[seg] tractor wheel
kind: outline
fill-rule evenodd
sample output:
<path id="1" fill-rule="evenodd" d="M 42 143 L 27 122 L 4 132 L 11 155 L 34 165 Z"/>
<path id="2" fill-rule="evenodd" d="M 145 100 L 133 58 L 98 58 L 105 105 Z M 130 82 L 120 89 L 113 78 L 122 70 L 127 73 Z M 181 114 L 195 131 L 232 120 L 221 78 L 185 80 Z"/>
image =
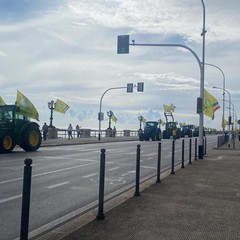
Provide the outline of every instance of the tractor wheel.
<path id="1" fill-rule="evenodd" d="M 156 135 L 154 134 L 152 134 L 151 139 L 152 141 L 156 141 Z"/>
<path id="2" fill-rule="evenodd" d="M 170 137 L 170 136 L 166 130 L 164 130 L 163 133 L 163 139 L 169 139 Z"/>
<path id="3" fill-rule="evenodd" d="M 161 140 L 161 133 L 160 129 L 159 129 L 156 134 L 156 140 L 159 141 Z"/>
<path id="4" fill-rule="evenodd" d="M 16 145 L 12 135 L 11 133 L 7 133 L 1 138 L 0 143 L 0 153 L 8 153 L 12 152 L 13 148 L 14 150 L 15 145 Z"/>
<path id="5" fill-rule="evenodd" d="M 140 141 L 144 141 L 144 133 L 140 133 L 139 138 Z"/>
<path id="6" fill-rule="evenodd" d="M 26 129 L 23 134 L 22 139 L 21 147 L 26 151 L 35 151 L 40 147 L 42 139 L 41 138 L 41 133 L 37 124 L 30 124 Z"/>

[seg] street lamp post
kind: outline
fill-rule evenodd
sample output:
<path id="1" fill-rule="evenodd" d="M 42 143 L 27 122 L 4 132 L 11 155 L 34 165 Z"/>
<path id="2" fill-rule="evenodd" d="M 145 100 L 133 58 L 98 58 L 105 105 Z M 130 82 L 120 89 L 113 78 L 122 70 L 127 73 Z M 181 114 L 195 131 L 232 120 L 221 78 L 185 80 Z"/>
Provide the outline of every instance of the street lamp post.
<path id="1" fill-rule="evenodd" d="M 136 85 L 137 84 L 127 84 L 127 87 L 115 87 L 107 89 L 102 95 L 100 101 L 100 107 L 98 115 L 99 125 L 99 130 L 98 139 L 100 142 L 101 138 L 101 122 L 104 118 L 102 111 L 102 101 L 104 96 L 108 91 L 112 90 L 123 89 L 127 89 L 127 92 L 132 92 L 133 90 L 133 88 L 137 88 L 138 93 L 139 92 L 143 92 L 144 84 L 145 83 L 141 82 Z M 110 119 L 109 120 L 110 122 Z"/>
<path id="2" fill-rule="evenodd" d="M 128 87 L 112 87 L 114 88 L 110 88 L 105 91 L 102 95 L 100 101 L 100 105 L 98 117 L 99 123 L 99 130 L 98 139 L 100 142 L 101 138 L 101 121 L 103 120 L 102 105 L 102 101 L 104 96 L 108 91 L 117 89 L 121 89 L 125 88 L 125 89 Z"/>
<path id="3" fill-rule="evenodd" d="M 203 26 L 201 36 L 203 37 L 202 48 L 202 57 L 201 70 L 201 74 L 200 93 L 200 99 L 202 99 L 202 103 L 205 101 L 203 101 L 204 97 L 204 84 L 205 66 L 205 37 L 207 30 L 206 32 L 205 25 L 205 20 L 206 16 L 205 11 L 205 5 L 203 0 L 201 0 L 203 8 Z M 204 119 L 203 104 L 202 104 L 202 108 L 200 113 L 199 114 L 199 150 L 198 148 L 199 154 L 199 159 L 203 159 L 204 153 L 203 140 L 203 136 L 204 126 L 203 128 L 204 123 Z"/>
<path id="4" fill-rule="evenodd" d="M 222 87 L 223 91 L 223 110 L 222 119 L 222 123 L 223 135 L 225 131 L 224 118 L 225 120 L 225 75 L 221 68 L 213 64 L 205 63 L 205 65 L 211 66 L 217 68 L 222 73 L 223 77 L 223 89 Z"/>
<path id="5" fill-rule="evenodd" d="M 53 117 L 53 111 L 55 108 L 55 104 L 53 100 L 49 102 L 48 103 L 48 108 L 49 108 L 51 113 L 50 118 L 50 123 L 49 127 L 51 128 L 55 127 L 52 125 Z"/>
<path id="6" fill-rule="evenodd" d="M 228 90 L 224 89 L 219 87 L 213 86 L 214 89 L 218 89 L 223 90 L 223 91 L 228 93 L 229 99 L 228 103 L 229 101 L 229 113 L 228 124 L 229 136 L 229 140 L 228 147 L 230 147 L 230 132 L 231 118 L 231 96 Z"/>

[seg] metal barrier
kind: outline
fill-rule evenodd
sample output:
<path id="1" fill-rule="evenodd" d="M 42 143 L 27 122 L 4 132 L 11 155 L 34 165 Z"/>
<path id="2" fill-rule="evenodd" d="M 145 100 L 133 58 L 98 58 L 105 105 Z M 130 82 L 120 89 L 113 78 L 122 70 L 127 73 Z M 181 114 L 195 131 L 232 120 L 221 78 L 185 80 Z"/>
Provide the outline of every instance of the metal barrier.
<path id="1" fill-rule="evenodd" d="M 218 136 L 217 141 L 217 147 L 219 147 L 223 145 L 229 141 L 229 135 L 220 135 L 222 136 Z"/>

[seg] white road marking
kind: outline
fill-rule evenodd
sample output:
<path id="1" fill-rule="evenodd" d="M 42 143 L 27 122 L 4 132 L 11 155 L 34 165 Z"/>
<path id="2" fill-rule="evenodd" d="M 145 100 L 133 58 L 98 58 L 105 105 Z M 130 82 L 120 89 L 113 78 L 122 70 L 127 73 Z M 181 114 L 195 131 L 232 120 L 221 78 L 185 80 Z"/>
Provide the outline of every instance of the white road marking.
<path id="1" fill-rule="evenodd" d="M 50 189 L 54 188 L 68 184 L 70 183 L 68 182 L 63 182 L 61 183 L 49 186 L 46 188 Z"/>
<path id="2" fill-rule="evenodd" d="M 94 174 L 88 174 L 90 175 L 83 176 L 83 178 L 87 178 L 92 177 L 97 175 L 97 173 L 92 173 Z"/>
<path id="3" fill-rule="evenodd" d="M 118 169 L 119 169 L 119 167 L 115 167 L 107 170 L 108 171 L 112 171 Z"/>
<path id="4" fill-rule="evenodd" d="M 0 204 L 3 203 L 13 200 L 17 199 L 22 197 L 22 194 L 18 194 L 20 195 L 16 195 L 8 198 L 2 199 L 0 200 Z"/>
<path id="5" fill-rule="evenodd" d="M 126 176 L 130 174 L 135 174 L 136 172 L 134 169 L 133 171 L 129 171 L 121 175 L 122 177 Z"/>
<path id="6" fill-rule="evenodd" d="M 32 177 L 35 177 L 47 175 L 54 173 L 61 172 L 74 169 L 83 167 L 98 164 L 95 162 L 93 163 L 88 163 L 75 166 L 61 169 L 56 170 L 43 173 L 39 173 L 39 174 L 32 175 Z M 0 182 L 0 185 L 3 184 L 12 182 L 24 179 L 22 177 L 20 178 L 11 179 Z"/>

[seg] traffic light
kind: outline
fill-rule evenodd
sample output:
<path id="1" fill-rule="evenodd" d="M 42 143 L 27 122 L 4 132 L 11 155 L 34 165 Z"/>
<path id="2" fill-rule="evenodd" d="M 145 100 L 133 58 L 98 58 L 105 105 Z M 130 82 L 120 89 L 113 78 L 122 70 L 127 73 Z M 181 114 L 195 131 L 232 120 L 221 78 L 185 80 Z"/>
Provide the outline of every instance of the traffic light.
<path id="1" fill-rule="evenodd" d="M 128 83 L 127 86 L 127 92 L 133 92 L 133 84 L 132 83 Z"/>
<path id="2" fill-rule="evenodd" d="M 144 83 L 143 82 L 139 82 L 137 85 L 137 91 L 139 92 L 143 92 L 144 90 Z"/>
<path id="3" fill-rule="evenodd" d="M 117 50 L 117 54 L 128 54 L 129 52 L 129 35 L 120 35 L 119 37 L 118 35 Z"/>

